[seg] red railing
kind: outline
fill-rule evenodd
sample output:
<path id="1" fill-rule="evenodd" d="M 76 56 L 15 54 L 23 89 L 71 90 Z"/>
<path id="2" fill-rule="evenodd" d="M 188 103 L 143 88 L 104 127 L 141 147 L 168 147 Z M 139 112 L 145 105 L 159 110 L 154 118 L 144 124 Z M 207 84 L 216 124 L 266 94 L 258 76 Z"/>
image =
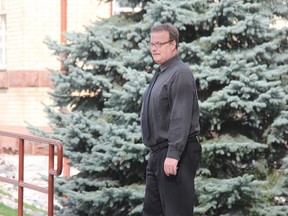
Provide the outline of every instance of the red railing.
<path id="1" fill-rule="evenodd" d="M 57 140 L 53 139 L 45 138 L 29 135 L 20 134 L 9 132 L 4 131 L 0 131 L 0 136 L 10 137 L 18 139 L 19 153 L 19 157 L 18 180 L 2 177 L 0 175 L 0 181 L 12 184 L 18 186 L 18 216 L 23 216 L 23 196 L 24 188 L 27 188 L 36 191 L 48 194 L 48 216 L 53 216 L 54 212 L 54 176 L 58 176 L 62 174 L 63 158 L 63 147 L 61 142 Z M 37 143 L 49 144 L 49 151 L 48 180 L 48 188 L 42 187 L 28 183 L 24 181 L 24 140 L 31 141 Z M 54 170 L 54 165 L 55 147 L 57 148 L 57 166 Z"/>

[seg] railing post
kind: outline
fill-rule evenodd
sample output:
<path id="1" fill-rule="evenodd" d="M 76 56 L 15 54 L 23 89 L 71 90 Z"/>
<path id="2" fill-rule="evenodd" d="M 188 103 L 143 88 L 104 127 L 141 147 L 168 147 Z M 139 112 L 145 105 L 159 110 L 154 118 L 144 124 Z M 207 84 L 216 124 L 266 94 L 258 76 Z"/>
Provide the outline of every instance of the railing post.
<path id="1" fill-rule="evenodd" d="M 48 185 L 48 216 L 53 216 L 54 208 L 54 175 L 53 176 L 50 172 L 50 170 L 54 170 L 54 146 L 50 144 L 49 145 L 49 168 Z"/>
<path id="2" fill-rule="evenodd" d="M 24 139 L 19 138 L 19 155 L 18 168 L 19 166 L 18 175 L 18 182 L 21 183 L 24 181 Z M 23 194 L 24 190 L 20 183 L 19 185 L 18 183 L 18 216 L 23 216 Z"/>
<path id="3" fill-rule="evenodd" d="M 23 208 L 24 200 L 24 188 L 32 189 L 33 190 L 48 194 L 48 216 L 53 216 L 54 212 L 54 176 L 60 176 L 62 172 L 63 164 L 63 147 L 62 143 L 58 140 L 46 138 L 39 137 L 30 135 L 20 134 L 10 132 L 2 131 L 0 129 L 0 136 L 5 136 L 18 139 L 19 152 L 18 159 L 19 159 L 18 180 L 0 176 L 0 181 L 8 183 L 13 184 L 18 187 L 18 216 L 23 216 L 24 214 Z M 45 143 L 49 145 L 49 151 L 48 184 L 48 188 L 46 188 L 35 185 L 25 182 L 24 177 L 24 140 L 28 140 L 34 142 Z M 55 146 L 57 149 L 57 167 L 58 168 L 54 169 Z"/>
<path id="4" fill-rule="evenodd" d="M 63 160 L 63 171 L 64 177 L 70 177 L 70 170 L 69 159 L 66 157 L 64 157 Z"/>

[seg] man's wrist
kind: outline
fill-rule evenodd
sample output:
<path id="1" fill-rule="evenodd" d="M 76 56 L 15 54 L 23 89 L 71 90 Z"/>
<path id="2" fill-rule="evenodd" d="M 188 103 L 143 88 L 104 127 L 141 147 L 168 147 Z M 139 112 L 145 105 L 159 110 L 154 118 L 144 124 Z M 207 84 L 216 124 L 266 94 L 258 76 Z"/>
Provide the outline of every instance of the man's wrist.
<path id="1" fill-rule="evenodd" d="M 173 146 L 169 146 L 168 149 L 166 157 L 168 158 L 172 158 L 177 160 L 179 161 L 182 154 L 182 152 L 181 152 L 174 147 Z"/>

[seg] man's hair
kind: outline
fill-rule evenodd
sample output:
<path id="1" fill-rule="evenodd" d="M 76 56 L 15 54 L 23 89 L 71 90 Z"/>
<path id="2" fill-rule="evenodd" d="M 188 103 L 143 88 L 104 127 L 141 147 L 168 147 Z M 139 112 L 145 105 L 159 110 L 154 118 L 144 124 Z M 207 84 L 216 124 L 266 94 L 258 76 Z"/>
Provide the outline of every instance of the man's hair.
<path id="1" fill-rule="evenodd" d="M 151 28 L 151 33 L 155 32 L 166 31 L 169 33 L 169 40 L 175 40 L 176 42 L 176 48 L 178 48 L 179 38 L 179 32 L 177 28 L 173 25 L 170 23 L 163 23 L 165 24 L 160 24 L 155 26 Z"/>

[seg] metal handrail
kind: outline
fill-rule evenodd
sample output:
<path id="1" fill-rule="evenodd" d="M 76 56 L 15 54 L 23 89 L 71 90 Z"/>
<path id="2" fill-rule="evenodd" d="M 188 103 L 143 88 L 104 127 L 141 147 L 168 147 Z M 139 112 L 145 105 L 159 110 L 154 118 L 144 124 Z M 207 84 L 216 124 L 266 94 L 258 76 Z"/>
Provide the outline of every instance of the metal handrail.
<path id="1" fill-rule="evenodd" d="M 3 131 L 0 130 L 0 136 L 3 136 L 18 139 L 19 151 L 19 159 L 18 180 L 2 177 L 0 175 L 0 181 L 12 184 L 18 186 L 18 216 L 23 216 L 23 196 L 24 188 L 26 188 L 40 192 L 48 194 L 48 216 L 53 216 L 54 212 L 54 176 L 58 176 L 61 175 L 63 166 L 63 144 L 58 140 L 47 138 L 39 137 L 31 135 L 20 134 L 11 132 Z M 36 185 L 30 184 L 24 181 L 24 140 L 26 140 L 38 143 L 49 144 L 49 157 L 48 178 L 48 188 L 40 187 Z M 54 147 L 58 148 L 57 149 L 57 166 L 54 170 L 54 157 L 55 151 Z"/>

